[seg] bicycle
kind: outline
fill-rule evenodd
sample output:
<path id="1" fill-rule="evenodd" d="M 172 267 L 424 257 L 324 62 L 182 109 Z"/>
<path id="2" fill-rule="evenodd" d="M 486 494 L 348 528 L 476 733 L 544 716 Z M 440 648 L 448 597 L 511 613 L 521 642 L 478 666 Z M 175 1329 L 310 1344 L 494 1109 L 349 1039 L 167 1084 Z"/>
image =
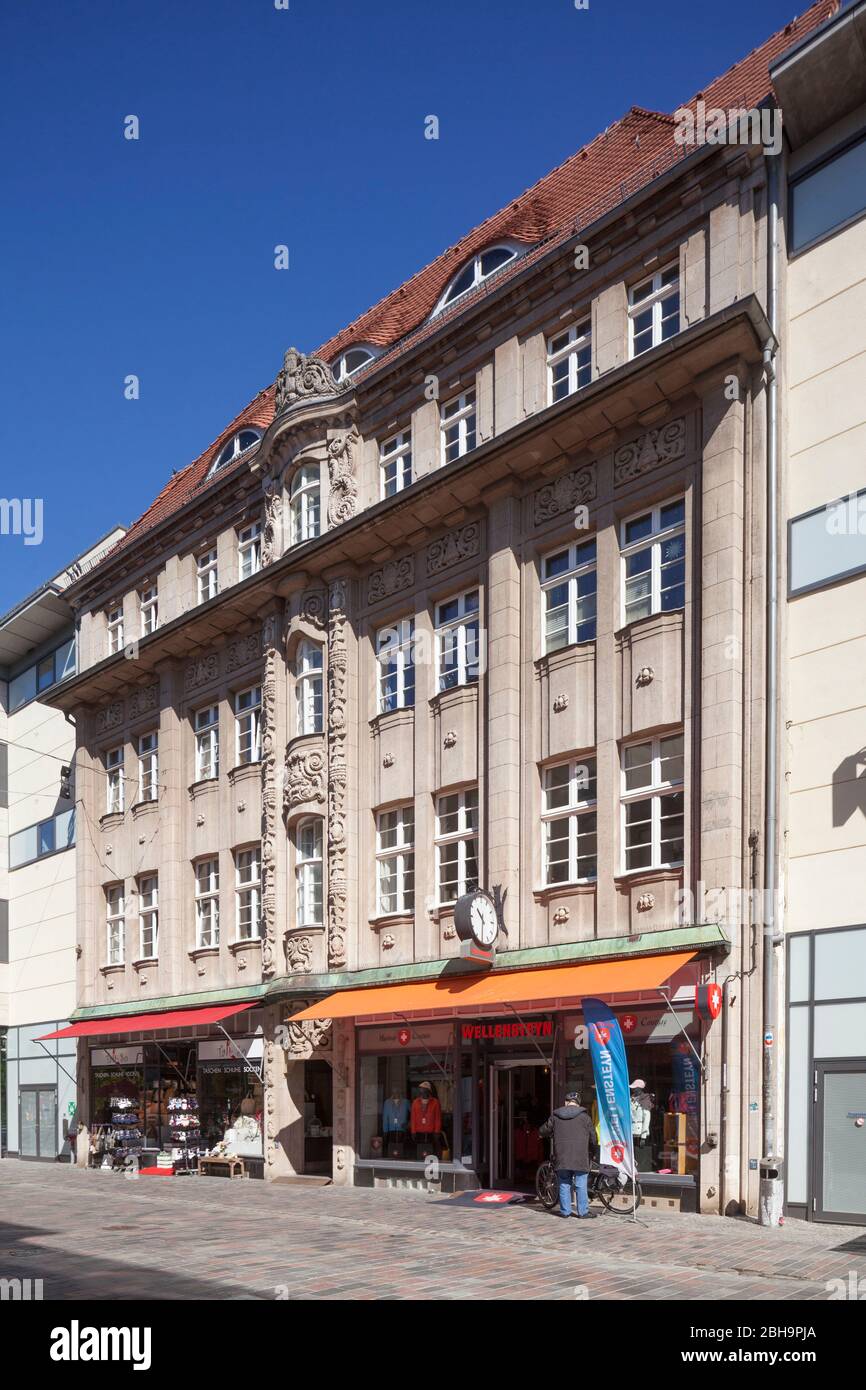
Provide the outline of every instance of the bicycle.
<path id="1" fill-rule="evenodd" d="M 642 1196 L 639 1180 L 626 1178 L 624 1183 L 620 1181 L 619 1170 L 610 1165 L 599 1165 L 594 1163 L 589 1172 L 587 1185 L 589 1201 L 596 1197 L 607 1210 L 619 1215 L 633 1215 L 641 1204 Z M 553 1210 L 559 1204 L 559 1187 L 556 1167 L 551 1159 L 547 1159 L 539 1166 L 536 1176 L 536 1193 L 541 1204 L 548 1210 Z"/>

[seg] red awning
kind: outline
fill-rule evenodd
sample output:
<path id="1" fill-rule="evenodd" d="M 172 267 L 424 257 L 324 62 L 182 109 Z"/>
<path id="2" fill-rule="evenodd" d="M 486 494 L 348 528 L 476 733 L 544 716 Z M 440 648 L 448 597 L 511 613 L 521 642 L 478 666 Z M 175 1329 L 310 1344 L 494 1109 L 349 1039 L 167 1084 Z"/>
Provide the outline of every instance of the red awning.
<path id="1" fill-rule="evenodd" d="M 222 1005 L 169 1012 L 128 1015 L 83 1021 L 41 1036 L 35 1041 L 43 1041 L 57 1038 L 80 1037 L 152 1031 L 214 1023 L 254 1007 L 254 1002 L 226 1006 Z"/>

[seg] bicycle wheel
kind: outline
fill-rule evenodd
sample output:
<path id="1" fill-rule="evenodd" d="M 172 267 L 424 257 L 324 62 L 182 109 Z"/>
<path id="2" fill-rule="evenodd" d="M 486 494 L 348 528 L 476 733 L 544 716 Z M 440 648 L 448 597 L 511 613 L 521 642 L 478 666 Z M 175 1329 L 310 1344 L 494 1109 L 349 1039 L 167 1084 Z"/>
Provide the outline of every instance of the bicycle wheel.
<path id="1" fill-rule="evenodd" d="M 536 1193 L 541 1204 L 548 1210 L 552 1210 L 558 1203 L 558 1182 L 555 1170 L 549 1161 L 546 1161 L 539 1166 L 536 1176 Z"/>
<path id="2" fill-rule="evenodd" d="M 596 1194 L 607 1210 L 615 1214 L 627 1216 L 633 1215 L 641 1203 L 642 1197 L 640 1185 L 638 1181 L 629 1178 L 614 1191 L 600 1188 Z"/>

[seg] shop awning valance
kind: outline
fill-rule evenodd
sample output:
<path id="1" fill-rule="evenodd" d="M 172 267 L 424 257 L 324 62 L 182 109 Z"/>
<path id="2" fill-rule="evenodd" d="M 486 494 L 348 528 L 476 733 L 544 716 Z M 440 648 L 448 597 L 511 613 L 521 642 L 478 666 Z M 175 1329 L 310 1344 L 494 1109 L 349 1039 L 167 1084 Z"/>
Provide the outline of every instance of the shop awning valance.
<path id="1" fill-rule="evenodd" d="M 691 951 L 623 960 L 552 967 L 533 970 L 451 974 L 433 981 L 338 991 L 292 1016 L 292 1020 L 361 1017 L 390 1013 L 402 1014 L 420 1011 L 448 1011 L 492 1004 L 514 1004 L 576 997 L 628 993 L 658 988 L 698 953 Z"/>
<path id="2" fill-rule="evenodd" d="M 73 1024 L 59 1030 L 42 1035 L 37 1041 L 60 1038 L 114 1035 L 130 1032 L 144 1032 L 217 1023 L 227 1018 L 254 1007 L 254 1002 L 239 1004 L 221 1005 L 170 1012 L 142 1014 L 93 1019 Z"/>

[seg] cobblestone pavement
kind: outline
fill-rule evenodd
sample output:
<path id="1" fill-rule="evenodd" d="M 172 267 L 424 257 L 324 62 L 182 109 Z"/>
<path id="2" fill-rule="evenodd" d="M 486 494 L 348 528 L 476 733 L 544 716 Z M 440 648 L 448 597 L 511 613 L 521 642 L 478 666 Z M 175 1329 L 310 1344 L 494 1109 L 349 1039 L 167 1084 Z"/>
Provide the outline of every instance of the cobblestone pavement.
<path id="1" fill-rule="evenodd" d="M 791 1222 L 774 1231 L 745 1220 L 641 1211 L 638 1222 L 605 1213 L 596 1221 L 562 1221 L 531 1203 L 490 1212 L 451 1206 L 449 1200 L 411 1192 L 274 1185 L 212 1178 L 140 1178 L 13 1160 L 0 1161 L 0 1278 L 43 1279 L 45 1299 L 123 1300 L 132 1299 L 481 1299 L 826 1300 L 833 1293 L 832 1279 L 866 1292 L 866 1229 Z"/>

